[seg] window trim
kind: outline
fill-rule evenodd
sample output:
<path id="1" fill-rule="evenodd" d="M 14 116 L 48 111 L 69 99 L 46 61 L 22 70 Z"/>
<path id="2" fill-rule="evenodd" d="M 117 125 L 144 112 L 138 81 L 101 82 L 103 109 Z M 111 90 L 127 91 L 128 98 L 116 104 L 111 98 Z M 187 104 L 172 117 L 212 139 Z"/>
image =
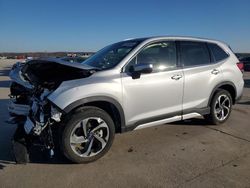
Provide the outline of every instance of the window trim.
<path id="1" fill-rule="evenodd" d="M 129 73 L 131 72 L 126 72 L 126 67 L 138 54 L 148 46 L 155 43 L 167 42 L 171 42 L 175 43 L 176 55 L 176 67 L 174 68 L 168 68 L 164 70 L 158 71 L 154 71 L 151 73 L 150 74 L 156 73 L 169 71 L 181 69 L 182 68 L 178 66 L 178 55 L 177 55 L 178 53 L 177 44 L 175 39 L 162 39 L 153 41 L 147 43 L 138 50 L 126 63 L 121 69 L 121 73 Z"/>
<path id="2" fill-rule="evenodd" d="M 211 49 L 209 48 L 209 45 L 208 45 L 209 43 L 208 42 L 206 42 L 206 45 L 209 51 L 209 54 L 210 54 L 210 62 L 211 62 L 211 64 L 215 64 L 216 63 L 216 60 L 215 58 L 214 55 Z M 211 44 L 211 43 L 210 43 Z"/>

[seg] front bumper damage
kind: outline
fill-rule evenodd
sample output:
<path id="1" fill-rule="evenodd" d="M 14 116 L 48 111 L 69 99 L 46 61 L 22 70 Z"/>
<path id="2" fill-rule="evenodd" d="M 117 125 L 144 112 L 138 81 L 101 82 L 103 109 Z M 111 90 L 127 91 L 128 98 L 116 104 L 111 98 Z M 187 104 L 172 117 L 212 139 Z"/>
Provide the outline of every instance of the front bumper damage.
<path id="1" fill-rule="evenodd" d="M 14 152 L 18 163 L 18 159 L 24 159 L 26 160 L 32 146 L 37 145 L 44 149 L 49 150 L 50 158 L 54 153 L 56 136 L 58 129 L 56 125 L 60 125 L 64 116 L 58 107 L 51 102 L 48 98 L 64 81 L 75 80 L 88 77 L 95 73 L 95 68 L 85 65 L 70 63 L 56 59 L 46 58 L 48 59 L 42 59 L 32 60 L 23 64 L 21 63 L 16 63 L 12 68 L 9 75 L 12 81 L 10 88 L 10 98 L 11 98 L 8 109 L 10 116 L 8 123 L 17 124 L 17 129 L 13 138 Z M 20 153 L 27 155 L 19 157 Z M 20 152 L 21 149 L 24 152 Z M 27 161 L 20 161 L 25 162 Z"/>
<path id="2" fill-rule="evenodd" d="M 44 88 L 40 95 L 36 95 L 30 94 L 30 96 L 26 96 L 24 101 L 19 99 L 25 96 L 21 96 L 16 96 L 10 95 L 11 99 L 9 103 L 8 109 L 10 116 L 8 123 L 15 124 L 17 125 L 17 129 L 14 135 L 13 140 L 13 150 L 15 158 L 17 163 L 27 163 L 29 160 L 29 156 L 33 146 L 38 146 L 43 151 L 47 151 L 49 157 L 53 157 L 55 144 L 54 143 L 52 132 L 53 125 L 60 122 L 61 120 L 62 113 L 47 100 L 47 96 L 52 92 Z"/>

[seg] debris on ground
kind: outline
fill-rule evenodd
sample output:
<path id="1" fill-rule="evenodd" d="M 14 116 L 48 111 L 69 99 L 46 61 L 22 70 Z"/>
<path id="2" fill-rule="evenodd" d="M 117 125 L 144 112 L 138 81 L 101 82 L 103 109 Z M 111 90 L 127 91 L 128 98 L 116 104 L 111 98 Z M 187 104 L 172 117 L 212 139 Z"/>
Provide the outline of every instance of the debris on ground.
<path id="1" fill-rule="evenodd" d="M 133 147 L 130 147 L 128 150 L 128 152 L 133 152 L 134 151 Z"/>

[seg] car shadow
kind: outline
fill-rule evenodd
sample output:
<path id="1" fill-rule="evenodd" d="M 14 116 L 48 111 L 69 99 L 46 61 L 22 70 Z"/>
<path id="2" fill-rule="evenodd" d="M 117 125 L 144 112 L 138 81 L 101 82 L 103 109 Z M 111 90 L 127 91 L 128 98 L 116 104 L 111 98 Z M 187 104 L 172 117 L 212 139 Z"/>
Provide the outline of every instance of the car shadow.
<path id="1" fill-rule="evenodd" d="M 212 125 L 208 123 L 205 119 L 201 118 L 193 118 L 191 119 L 183 120 L 171 123 L 168 124 L 176 125 L 191 126 L 210 126 Z"/>
<path id="2" fill-rule="evenodd" d="M 5 122 L 7 120 L 9 116 L 7 110 L 7 105 L 9 101 L 9 99 L 0 99 L 0 140 L 0 170 L 4 168 L 5 166 L 9 164 L 14 163 L 14 159 L 12 154 L 11 153 L 11 139 L 16 127 L 15 125 L 10 125 Z M 1 81 L 0 83 L 1 85 Z"/>
<path id="3" fill-rule="evenodd" d="M 5 166 L 1 164 L 1 160 L 0 162 L 0 170 L 3 170 Z"/>
<path id="4" fill-rule="evenodd" d="M 3 168 L 5 168 L 9 165 L 13 165 L 16 163 L 13 161 L 8 161 L 0 160 L 0 171 L 3 170 L 5 169 Z"/>
<path id="5" fill-rule="evenodd" d="M 250 101 L 241 101 L 236 104 L 246 105 L 250 105 Z"/>
<path id="6" fill-rule="evenodd" d="M 26 163 L 41 164 L 74 164 L 65 157 L 59 151 L 55 151 L 55 153 L 54 157 L 51 158 L 49 155 L 49 151 L 47 150 L 45 150 L 37 146 L 33 146 L 29 151 L 29 162 Z M 9 139 L 8 141 L 7 139 L 2 142 L 1 141 L 1 145 L 5 145 L 5 151 L 0 153 L 0 170 L 2 170 L 8 165 L 12 164 L 16 164 L 16 163 L 13 150 L 12 149 L 12 142 L 11 144 Z M 24 163 L 25 165 L 25 162 L 21 162 Z"/>
<path id="7" fill-rule="evenodd" d="M 65 157 L 60 151 L 56 149 L 54 152 L 55 152 L 55 155 L 52 157 L 49 156 L 49 150 L 44 150 L 39 147 L 35 146 L 31 148 L 29 155 L 29 163 L 42 164 L 73 164 L 73 162 L 72 162 Z"/>
<path id="8" fill-rule="evenodd" d="M 43 150 L 37 147 L 33 147 L 29 153 L 29 162 L 26 163 L 34 164 L 70 164 L 74 164 L 74 163 L 70 161 L 60 153 L 54 154 L 56 155 L 52 158 L 49 157 L 48 152 L 47 150 Z M 9 151 L 5 151 L 12 154 L 7 156 L 1 155 L 0 156 L 0 170 L 2 170 L 8 165 L 16 164 L 16 162 L 14 158 L 14 154 L 12 150 L 10 148 Z M 21 163 L 24 164 L 26 164 L 25 163 Z"/>

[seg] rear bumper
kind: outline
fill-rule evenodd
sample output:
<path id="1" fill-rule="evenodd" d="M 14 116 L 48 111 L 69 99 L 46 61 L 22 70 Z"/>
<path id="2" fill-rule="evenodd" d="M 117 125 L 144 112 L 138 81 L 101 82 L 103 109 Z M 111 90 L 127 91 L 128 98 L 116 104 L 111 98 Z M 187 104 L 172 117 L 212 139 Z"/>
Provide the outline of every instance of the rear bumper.
<path id="1" fill-rule="evenodd" d="M 235 100 L 235 104 L 239 102 L 243 95 L 244 83 L 243 77 L 240 82 L 239 82 L 237 86 L 238 86 L 237 89 L 237 94 Z"/>

